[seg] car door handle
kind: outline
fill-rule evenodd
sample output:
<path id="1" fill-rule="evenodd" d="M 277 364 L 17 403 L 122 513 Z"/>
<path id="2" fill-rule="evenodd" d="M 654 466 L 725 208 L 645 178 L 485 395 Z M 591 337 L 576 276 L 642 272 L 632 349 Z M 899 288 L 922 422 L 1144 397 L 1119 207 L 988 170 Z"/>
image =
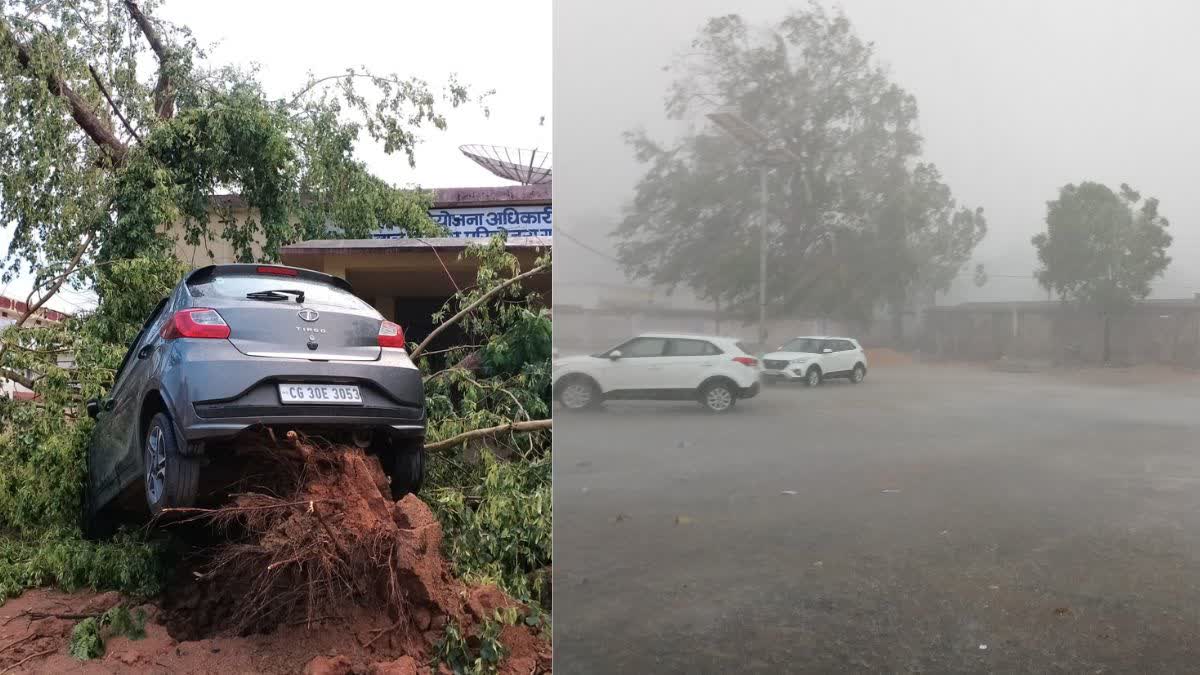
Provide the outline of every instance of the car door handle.
<path id="1" fill-rule="evenodd" d="M 153 345 L 146 345 L 140 349 L 137 355 L 139 359 L 144 359 L 148 357 L 152 353 L 153 349 Z"/>

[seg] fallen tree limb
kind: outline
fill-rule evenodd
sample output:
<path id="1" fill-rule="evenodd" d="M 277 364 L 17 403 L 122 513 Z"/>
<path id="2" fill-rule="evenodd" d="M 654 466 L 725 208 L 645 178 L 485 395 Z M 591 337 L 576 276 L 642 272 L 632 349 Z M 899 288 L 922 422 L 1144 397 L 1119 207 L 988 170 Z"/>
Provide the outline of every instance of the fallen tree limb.
<path id="1" fill-rule="evenodd" d="M 1 673 L 6 673 L 15 669 L 21 666 L 27 662 L 36 658 L 47 656 L 57 651 L 57 648 L 52 648 L 47 650 L 33 654 L 10 666 L 0 672 Z"/>
<path id="2" fill-rule="evenodd" d="M 410 359 L 415 359 L 422 354 L 427 346 L 441 333 L 458 322 L 464 317 L 513 284 L 526 278 L 545 271 L 550 265 L 543 264 L 506 280 L 480 297 L 449 319 L 437 326 L 410 354 Z"/>
<path id="3" fill-rule="evenodd" d="M 464 432 L 453 437 L 424 445 L 427 451 L 440 450 L 458 445 L 475 438 L 494 435 L 507 432 L 528 432 L 552 429 L 552 419 L 543 419 L 523 422 L 516 422 Z"/>

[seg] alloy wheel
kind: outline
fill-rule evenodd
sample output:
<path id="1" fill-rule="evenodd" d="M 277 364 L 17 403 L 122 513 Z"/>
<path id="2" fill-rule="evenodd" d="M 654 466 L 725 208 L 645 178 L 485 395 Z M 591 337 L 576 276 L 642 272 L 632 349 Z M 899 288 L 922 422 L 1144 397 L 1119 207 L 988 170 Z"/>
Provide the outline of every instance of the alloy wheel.
<path id="1" fill-rule="evenodd" d="M 582 382 L 572 382 L 565 387 L 561 395 L 561 401 L 568 409 L 580 409 L 585 408 L 592 403 L 593 395 L 592 389 Z"/>
<path id="2" fill-rule="evenodd" d="M 145 478 L 148 500 L 152 503 L 157 503 L 163 494 L 166 480 L 166 445 L 162 428 L 155 424 L 149 431 L 146 442 L 147 446 L 146 457 Z"/>
<path id="3" fill-rule="evenodd" d="M 731 391 L 724 386 L 718 385 L 709 389 L 705 398 L 705 402 L 708 408 L 714 411 L 719 412 L 726 410 L 733 404 L 733 396 Z"/>

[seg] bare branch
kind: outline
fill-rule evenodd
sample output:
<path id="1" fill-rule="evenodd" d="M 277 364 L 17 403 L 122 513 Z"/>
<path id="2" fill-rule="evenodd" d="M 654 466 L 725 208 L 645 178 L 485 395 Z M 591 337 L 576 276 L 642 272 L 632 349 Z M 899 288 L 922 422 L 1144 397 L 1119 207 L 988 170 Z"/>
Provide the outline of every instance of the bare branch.
<path id="1" fill-rule="evenodd" d="M 32 391 L 37 380 L 30 379 L 22 373 L 12 370 L 8 368 L 0 367 L 0 378 L 10 380 Z"/>
<path id="2" fill-rule="evenodd" d="M 89 248 L 96 235 L 95 230 L 86 236 L 74 256 L 67 265 L 63 273 L 49 281 L 50 289 L 40 295 L 38 301 L 32 304 L 33 295 L 37 292 L 37 288 L 32 289 L 26 300 L 27 310 L 18 320 L 15 325 L 20 328 L 30 317 L 44 306 L 61 288 L 70 276 L 75 273 L 83 257 Z"/>
<path id="3" fill-rule="evenodd" d="M 447 439 L 424 445 L 426 451 L 437 451 L 458 445 L 472 439 L 487 436 L 508 432 L 528 432 L 552 429 L 552 419 L 544 419 L 522 422 L 516 422 L 464 432 Z"/>
<path id="4" fill-rule="evenodd" d="M 489 291 L 452 317 L 439 325 L 411 352 L 410 358 L 414 359 L 421 355 L 430 342 L 446 329 L 456 324 L 464 317 L 514 283 L 534 275 L 545 271 L 550 265 L 544 264 L 535 267 L 526 272 L 510 278 Z"/>
<path id="5" fill-rule="evenodd" d="M 104 84 L 95 68 L 89 64 L 88 69 L 94 81 L 109 104 L 114 113 L 120 120 L 130 135 L 140 143 L 142 140 L 125 116 L 121 112 Z"/>
<path id="6" fill-rule="evenodd" d="M 43 79 L 49 91 L 65 100 L 68 106 L 72 118 L 96 145 L 107 151 L 114 165 L 123 165 L 129 148 L 116 135 L 111 128 L 95 115 L 88 104 L 75 92 L 74 92 L 58 72 L 41 73 L 36 70 L 30 48 L 18 40 L 7 22 L 0 18 L 0 44 L 6 43 L 16 54 L 18 63 L 33 77 Z"/>
<path id="7" fill-rule="evenodd" d="M 148 18 L 133 0 L 124 0 L 125 7 L 139 27 L 157 58 L 159 63 L 159 78 L 154 90 L 154 103 L 155 111 L 160 119 L 170 119 L 174 114 L 175 92 L 168 73 L 168 66 L 171 55 L 169 50 Z"/>

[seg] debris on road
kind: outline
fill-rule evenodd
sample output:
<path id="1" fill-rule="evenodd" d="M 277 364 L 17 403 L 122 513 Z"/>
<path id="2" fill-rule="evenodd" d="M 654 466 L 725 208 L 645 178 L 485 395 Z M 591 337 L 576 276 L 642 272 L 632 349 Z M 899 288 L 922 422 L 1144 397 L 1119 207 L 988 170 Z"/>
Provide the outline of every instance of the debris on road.
<path id="1" fill-rule="evenodd" d="M 687 516 L 683 515 L 677 515 L 674 522 L 676 526 L 683 525 L 691 525 L 694 521 L 693 519 Z"/>
<path id="2" fill-rule="evenodd" d="M 798 495 L 798 491 L 792 490 L 783 490 L 782 492 L 781 490 L 781 495 L 787 495 L 791 496 Z"/>

